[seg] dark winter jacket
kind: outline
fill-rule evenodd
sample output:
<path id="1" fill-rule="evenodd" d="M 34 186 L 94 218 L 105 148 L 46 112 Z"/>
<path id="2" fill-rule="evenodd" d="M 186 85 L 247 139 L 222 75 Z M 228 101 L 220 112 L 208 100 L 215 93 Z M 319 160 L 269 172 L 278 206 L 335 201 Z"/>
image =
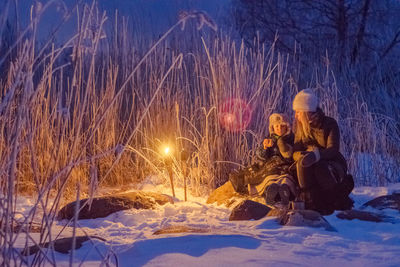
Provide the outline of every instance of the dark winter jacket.
<path id="1" fill-rule="evenodd" d="M 275 134 L 271 134 L 268 138 L 270 138 L 274 141 L 272 147 L 265 148 L 262 143 L 256 152 L 257 158 L 261 164 L 265 175 L 278 174 L 276 175 L 288 174 L 289 168 L 293 162 L 291 155 L 292 154 L 290 150 L 293 145 L 294 138 L 294 134 L 291 132 L 281 137 Z"/>
<path id="2" fill-rule="evenodd" d="M 296 134 L 293 147 L 293 158 L 296 162 L 302 155 L 302 152 L 307 151 L 311 151 L 316 148 L 318 148 L 320 153 L 320 160 L 324 160 L 328 161 L 333 162 L 335 166 L 340 166 L 345 174 L 347 171 L 347 165 L 346 161 L 343 156 L 339 151 L 340 147 L 340 134 L 338 125 L 335 119 L 332 118 L 325 115 L 321 109 L 318 109 L 316 114 L 314 115 L 310 124 L 311 128 L 311 132 L 312 138 L 307 138 L 303 136 Z"/>

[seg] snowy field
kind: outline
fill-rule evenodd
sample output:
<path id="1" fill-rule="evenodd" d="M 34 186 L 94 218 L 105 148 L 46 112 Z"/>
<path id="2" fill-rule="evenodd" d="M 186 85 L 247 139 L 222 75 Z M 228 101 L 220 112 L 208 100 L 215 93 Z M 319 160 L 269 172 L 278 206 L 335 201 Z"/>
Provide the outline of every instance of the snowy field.
<path id="1" fill-rule="evenodd" d="M 78 221 L 82 232 L 103 237 L 107 242 L 96 240 L 84 243 L 83 247 L 75 251 L 75 262 L 78 267 L 83 259 L 83 266 L 99 266 L 102 258 L 101 254 L 114 253 L 118 259 L 118 266 L 400 266 L 400 212 L 393 210 L 383 210 L 384 214 L 395 217 L 398 223 L 378 223 L 355 220 L 351 221 L 341 220 L 336 217 L 336 213 L 325 217 L 338 232 L 332 232 L 319 228 L 295 227 L 282 226 L 277 223 L 275 217 L 267 217 L 257 221 L 228 222 L 230 210 L 226 207 L 206 204 L 206 198 L 189 197 L 189 201 L 183 202 L 183 190 L 176 189 L 178 198 L 175 204 L 168 204 L 153 210 L 130 210 L 118 212 L 104 218 Z M 358 187 L 352 193 L 356 208 L 373 198 L 400 190 L 400 184 L 395 184 L 388 187 Z M 170 226 L 186 226 L 195 232 L 154 235 L 155 231 Z M 145 191 L 154 191 L 169 194 L 171 190 L 160 185 L 147 184 L 141 188 Z M 69 255 L 55 253 L 58 266 L 69 266 Z M 29 212 L 30 200 L 19 200 L 20 211 L 24 213 Z M 55 232 L 65 224 L 62 220 L 56 228 Z M 25 243 L 21 241 L 18 245 L 22 249 Z M 113 255 L 112 264 L 116 262 Z M 68 231 L 62 236 L 68 236 Z"/>

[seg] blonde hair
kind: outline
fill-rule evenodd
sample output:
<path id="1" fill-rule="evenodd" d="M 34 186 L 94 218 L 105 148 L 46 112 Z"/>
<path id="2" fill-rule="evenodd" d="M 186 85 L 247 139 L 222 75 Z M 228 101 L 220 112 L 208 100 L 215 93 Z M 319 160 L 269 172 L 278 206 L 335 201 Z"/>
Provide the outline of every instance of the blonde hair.
<path id="1" fill-rule="evenodd" d="M 295 139 L 306 140 L 312 139 L 310 122 L 309 117 L 309 112 L 305 112 L 301 111 L 299 112 L 299 116 L 296 116 L 295 134 L 297 138 Z"/>

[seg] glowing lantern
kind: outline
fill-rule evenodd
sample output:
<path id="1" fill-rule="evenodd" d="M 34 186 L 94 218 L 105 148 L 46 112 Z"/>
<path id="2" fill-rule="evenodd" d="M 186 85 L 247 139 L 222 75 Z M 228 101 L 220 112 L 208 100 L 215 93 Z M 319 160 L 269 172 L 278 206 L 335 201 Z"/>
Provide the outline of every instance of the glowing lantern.
<path id="1" fill-rule="evenodd" d="M 165 147 L 164 150 L 164 154 L 167 155 L 169 154 L 170 150 L 170 148 L 169 147 Z"/>
<path id="2" fill-rule="evenodd" d="M 165 158 L 164 159 L 164 160 L 168 174 L 170 179 L 170 183 L 172 192 L 172 195 L 175 197 L 174 185 L 173 180 L 173 175 L 172 164 L 173 164 L 172 160 L 171 149 L 169 146 L 165 146 L 163 150 Z"/>

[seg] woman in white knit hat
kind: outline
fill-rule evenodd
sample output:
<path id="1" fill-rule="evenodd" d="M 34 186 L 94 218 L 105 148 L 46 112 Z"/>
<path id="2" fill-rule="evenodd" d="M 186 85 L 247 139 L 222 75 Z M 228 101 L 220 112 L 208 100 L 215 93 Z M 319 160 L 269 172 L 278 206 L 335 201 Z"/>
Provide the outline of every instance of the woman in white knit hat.
<path id="1" fill-rule="evenodd" d="M 335 119 L 326 116 L 319 107 L 319 99 L 311 89 L 304 89 L 295 96 L 293 103 L 293 109 L 295 112 L 295 138 L 293 148 L 293 158 L 296 162 L 297 175 L 298 181 L 301 191 L 301 197 L 304 202 L 307 209 L 312 209 L 320 212 L 324 214 L 331 214 L 336 209 L 351 209 L 353 202 L 348 196 L 354 187 L 353 177 L 347 174 L 347 163 L 340 151 L 340 134 L 338 125 Z"/>

